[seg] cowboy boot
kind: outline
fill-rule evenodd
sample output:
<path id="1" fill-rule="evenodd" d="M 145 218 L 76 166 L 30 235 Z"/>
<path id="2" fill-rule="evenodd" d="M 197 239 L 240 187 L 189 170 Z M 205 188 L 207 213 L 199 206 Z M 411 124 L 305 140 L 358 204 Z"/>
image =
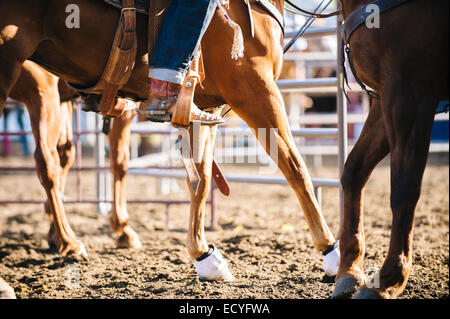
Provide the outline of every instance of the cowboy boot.
<path id="1" fill-rule="evenodd" d="M 158 122 L 167 122 L 171 121 L 172 116 L 175 110 L 181 89 L 181 85 L 174 83 L 151 78 L 150 93 L 149 103 L 147 105 L 146 109 L 142 110 L 143 109 L 138 110 L 139 113 L 145 116 L 147 120 Z M 192 104 L 191 111 L 191 122 L 199 122 L 203 125 L 212 125 L 221 124 L 225 121 L 219 116 L 202 111 L 194 104 Z"/>

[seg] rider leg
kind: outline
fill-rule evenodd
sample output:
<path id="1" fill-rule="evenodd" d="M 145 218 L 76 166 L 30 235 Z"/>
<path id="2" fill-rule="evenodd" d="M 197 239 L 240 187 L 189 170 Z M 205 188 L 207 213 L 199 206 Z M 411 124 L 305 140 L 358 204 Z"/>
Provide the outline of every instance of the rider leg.
<path id="1" fill-rule="evenodd" d="M 215 0 L 174 0 L 166 14 L 162 27 L 154 47 L 150 64 L 150 69 L 149 76 L 151 80 L 151 85 L 149 97 L 149 103 L 146 110 L 142 112 L 149 119 L 159 121 L 166 121 L 170 120 L 170 116 L 167 111 L 172 114 L 182 85 L 198 50 L 201 40 L 211 21 L 217 6 Z M 211 124 L 214 124 L 221 118 L 217 117 L 206 116 L 195 107 L 192 111 L 192 120 L 202 120 L 202 122 L 215 122 Z"/>

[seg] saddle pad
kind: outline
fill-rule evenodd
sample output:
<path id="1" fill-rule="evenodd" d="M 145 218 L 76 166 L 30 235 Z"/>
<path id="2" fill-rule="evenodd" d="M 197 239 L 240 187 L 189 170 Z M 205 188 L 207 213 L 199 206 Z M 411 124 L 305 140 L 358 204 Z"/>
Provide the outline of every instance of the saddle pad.
<path id="1" fill-rule="evenodd" d="M 136 12 L 148 15 L 149 13 L 149 1 L 147 0 L 135 0 L 134 3 L 135 1 Z M 106 3 L 111 5 L 120 9 L 122 9 L 122 7 L 121 0 L 104 0 Z"/>

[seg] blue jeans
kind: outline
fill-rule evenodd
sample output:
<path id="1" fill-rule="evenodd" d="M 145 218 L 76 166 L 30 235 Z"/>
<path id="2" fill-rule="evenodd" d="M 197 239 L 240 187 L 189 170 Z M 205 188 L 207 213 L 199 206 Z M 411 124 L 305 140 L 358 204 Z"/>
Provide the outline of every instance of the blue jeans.
<path id="1" fill-rule="evenodd" d="M 155 45 L 150 63 L 150 68 L 149 77 L 175 83 L 182 84 L 198 49 L 202 38 L 210 23 L 217 7 L 216 0 L 174 0 L 165 16 L 161 31 Z"/>

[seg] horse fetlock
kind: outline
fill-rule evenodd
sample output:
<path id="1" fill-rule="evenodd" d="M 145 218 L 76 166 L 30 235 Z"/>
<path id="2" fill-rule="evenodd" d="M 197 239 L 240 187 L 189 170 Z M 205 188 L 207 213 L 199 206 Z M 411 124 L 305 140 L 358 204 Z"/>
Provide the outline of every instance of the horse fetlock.
<path id="1" fill-rule="evenodd" d="M 195 263 L 197 271 L 198 276 L 203 280 L 218 281 L 233 281 L 234 277 L 229 269 L 228 264 L 218 249 L 214 245 L 210 245 L 210 250 L 205 254 L 196 260 Z"/>

